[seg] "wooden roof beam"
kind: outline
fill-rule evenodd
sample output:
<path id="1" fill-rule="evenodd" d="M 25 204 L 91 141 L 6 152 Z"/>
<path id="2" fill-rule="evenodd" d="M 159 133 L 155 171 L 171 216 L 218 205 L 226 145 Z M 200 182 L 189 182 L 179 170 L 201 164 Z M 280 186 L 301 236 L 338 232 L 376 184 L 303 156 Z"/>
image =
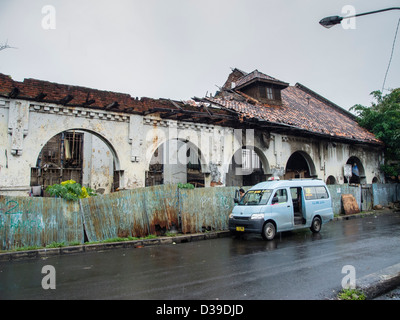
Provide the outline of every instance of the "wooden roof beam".
<path id="1" fill-rule="evenodd" d="M 74 97 L 74 96 L 68 94 L 68 95 L 63 98 L 60 100 L 59 101 L 60 104 L 65 105 L 69 103 Z"/>
<path id="2" fill-rule="evenodd" d="M 15 86 L 9 94 L 9 98 L 17 98 L 18 94 L 19 96 L 20 90 L 16 87 Z"/>
<path id="3" fill-rule="evenodd" d="M 119 107 L 119 103 L 116 101 L 113 102 L 105 106 L 105 109 L 108 110 L 115 109 Z"/>

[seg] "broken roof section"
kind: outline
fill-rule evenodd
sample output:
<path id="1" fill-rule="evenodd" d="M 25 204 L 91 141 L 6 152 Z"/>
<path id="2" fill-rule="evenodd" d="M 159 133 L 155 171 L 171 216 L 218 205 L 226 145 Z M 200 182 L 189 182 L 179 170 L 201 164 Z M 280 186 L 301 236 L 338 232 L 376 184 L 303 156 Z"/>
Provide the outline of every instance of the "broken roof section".
<path id="1" fill-rule="evenodd" d="M 156 114 L 162 118 L 183 121 L 218 124 L 228 126 L 237 121 L 238 117 L 236 113 L 227 109 L 215 108 L 212 110 L 204 104 L 197 104 L 193 101 L 176 101 L 169 99 L 156 99 L 144 97 L 140 98 L 134 97 L 128 94 L 99 90 L 86 87 L 69 85 L 34 79 L 24 79 L 22 82 L 13 80 L 10 76 L 0 73 L 0 97 L 28 100 L 34 103 L 53 103 L 70 107 L 77 107 L 103 110 L 113 112 L 119 112 L 131 114 L 145 115 Z"/>
<path id="2" fill-rule="evenodd" d="M 142 115 L 157 114 L 160 118 L 191 122 L 212 124 L 237 128 L 251 128 L 304 136 L 326 138 L 332 141 L 345 141 L 349 143 L 365 143 L 377 146 L 384 145 L 374 135 L 358 125 L 355 116 L 304 86 L 298 83 L 294 86 L 255 70 L 250 73 L 234 68 L 222 88 L 213 96 L 193 99 L 197 101 L 173 101 L 169 99 L 135 98 L 127 94 L 98 90 L 84 87 L 67 85 L 32 79 L 25 79 L 21 82 L 15 81 L 9 76 L 0 73 L 0 96 L 13 99 L 24 99 L 39 103 L 54 103 L 72 107 L 79 107 Z M 263 93 L 268 103 L 261 102 Z M 275 98 L 268 100 L 269 93 Z M 271 88 L 271 92 L 260 90 Z M 255 91 L 261 95 L 253 95 Z"/>
<path id="3" fill-rule="evenodd" d="M 235 68 L 231 72 L 237 75 L 234 81 L 229 81 L 229 76 L 227 81 L 223 87 L 229 86 L 230 88 L 234 88 L 238 90 L 255 82 L 263 82 L 273 84 L 284 87 L 287 87 L 289 84 L 272 77 L 261 72 L 256 69 L 250 73 L 247 73 L 241 70 Z"/>
<path id="4" fill-rule="evenodd" d="M 322 137 L 332 140 L 343 140 L 354 143 L 365 143 L 377 145 L 382 145 L 382 142 L 371 133 L 358 124 L 354 115 L 340 107 L 301 84 L 297 83 L 293 86 L 256 70 L 250 73 L 234 68 L 228 77 L 227 81 L 213 97 L 206 97 L 199 100 L 232 110 L 240 114 L 240 118 L 273 131 L 301 134 L 302 135 Z M 281 103 L 266 103 L 254 95 L 245 92 L 244 88 L 256 82 L 271 84 L 271 86 L 279 89 Z"/>

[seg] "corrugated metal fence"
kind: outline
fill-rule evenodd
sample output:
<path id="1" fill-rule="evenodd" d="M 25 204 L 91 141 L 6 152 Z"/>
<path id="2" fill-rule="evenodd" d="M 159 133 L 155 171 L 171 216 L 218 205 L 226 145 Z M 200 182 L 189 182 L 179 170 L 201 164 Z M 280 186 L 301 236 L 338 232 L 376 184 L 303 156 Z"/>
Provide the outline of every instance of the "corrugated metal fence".
<path id="1" fill-rule="evenodd" d="M 233 199 L 235 195 L 236 187 L 228 187 L 220 188 L 208 187 L 210 188 L 188 189 L 189 190 L 181 189 L 179 194 L 180 204 L 180 209 L 182 221 L 182 232 L 187 233 L 202 232 L 206 230 L 224 230 L 228 229 L 228 218 L 234 205 Z"/>
<path id="2" fill-rule="evenodd" d="M 19 247 L 36 246 L 44 246 L 49 243 L 56 242 L 60 243 L 83 242 L 84 233 L 83 229 L 79 203 L 66 201 L 62 199 L 21 197 L 0 196 L 0 250 L 11 250 Z"/>
<path id="3" fill-rule="evenodd" d="M 89 241 L 96 241 L 119 237 L 139 237 L 154 234 L 161 230 L 169 230 L 173 225 L 178 228 L 179 206 L 179 197 L 178 190 L 176 185 L 163 185 L 144 188 L 140 188 L 83 199 L 80 201 L 86 233 Z"/>
<path id="4" fill-rule="evenodd" d="M 187 189 L 178 189 L 176 185 L 162 185 L 151 187 L 134 189 L 90 198 L 82 199 L 78 202 L 66 201 L 62 199 L 0 196 L 0 250 L 11 250 L 19 247 L 38 246 L 45 246 L 53 242 L 76 243 L 83 243 L 86 235 L 88 241 L 99 241 L 119 237 L 139 237 L 151 234 L 159 234 L 174 227 L 184 233 L 202 232 L 208 230 L 226 230 L 228 226 L 228 217 L 234 205 L 233 198 L 235 194 L 235 187 Z M 379 184 L 368 187 L 355 187 L 344 185 L 328 185 L 333 201 L 334 213 L 341 213 L 341 194 L 351 193 L 355 196 L 362 210 L 369 210 L 372 206 L 372 201 L 385 205 L 400 199 L 400 185 L 392 185 Z M 370 191 L 371 195 L 367 197 Z"/>

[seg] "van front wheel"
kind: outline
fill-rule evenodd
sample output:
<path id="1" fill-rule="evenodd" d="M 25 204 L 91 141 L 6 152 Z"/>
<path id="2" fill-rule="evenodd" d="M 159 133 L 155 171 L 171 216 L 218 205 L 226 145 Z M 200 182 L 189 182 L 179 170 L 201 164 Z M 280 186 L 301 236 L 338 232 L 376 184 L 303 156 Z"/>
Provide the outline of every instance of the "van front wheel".
<path id="1" fill-rule="evenodd" d="M 319 233 L 321 229 L 321 224 L 322 226 L 321 219 L 319 217 L 315 217 L 313 220 L 310 228 L 313 233 Z"/>
<path id="2" fill-rule="evenodd" d="M 276 232 L 276 229 L 273 223 L 269 222 L 267 222 L 264 226 L 262 232 L 262 236 L 264 240 L 273 240 L 275 236 Z"/>

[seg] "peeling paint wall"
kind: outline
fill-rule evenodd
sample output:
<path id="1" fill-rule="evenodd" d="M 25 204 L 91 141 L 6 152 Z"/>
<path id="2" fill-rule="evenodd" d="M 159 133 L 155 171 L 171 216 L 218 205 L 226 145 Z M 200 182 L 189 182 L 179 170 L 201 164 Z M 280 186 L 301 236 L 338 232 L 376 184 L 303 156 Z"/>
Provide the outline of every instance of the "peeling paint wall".
<path id="1" fill-rule="evenodd" d="M 109 194 L 112 189 L 114 171 L 113 156 L 107 145 L 99 138 L 89 133 L 85 133 L 84 136 L 83 179 L 82 184 L 91 188 L 100 194 Z"/>
<path id="2" fill-rule="evenodd" d="M 104 193 L 108 193 L 113 169 L 119 172 L 120 189 L 130 189 L 145 186 L 146 174 L 155 150 L 165 143 L 176 146 L 177 157 L 171 157 L 165 172 L 167 183 L 184 182 L 184 175 L 179 174 L 187 163 L 188 159 L 184 151 L 180 152 L 178 147 L 185 143 L 199 152 L 201 171 L 204 175 L 205 186 L 226 186 L 226 178 L 233 155 L 244 146 L 254 148 L 262 163 L 265 176 L 284 176 L 288 161 L 294 152 L 300 152 L 306 159 L 313 176 L 325 180 L 332 175 L 338 183 L 344 183 L 343 167 L 350 157 L 356 157 L 364 167 L 364 183 L 371 183 L 377 177 L 379 182 L 383 182 L 384 178 L 378 167 L 383 161 L 382 150 L 360 145 L 352 146 L 348 144 L 271 132 L 257 132 L 231 128 L 210 124 L 189 122 L 165 119 L 156 113 L 147 116 L 127 114 L 112 111 L 66 106 L 50 103 L 0 98 L 0 194 L 29 195 L 31 168 L 36 166 L 36 161 L 41 150 L 50 138 L 65 130 L 79 130 L 93 135 L 91 142 L 92 156 L 87 155 L 85 165 L 89 172 L 85 176 L 85 180 L 93 189 L 104 188 Z M 112 161 L 116 165 L 112 168 Z"/>

